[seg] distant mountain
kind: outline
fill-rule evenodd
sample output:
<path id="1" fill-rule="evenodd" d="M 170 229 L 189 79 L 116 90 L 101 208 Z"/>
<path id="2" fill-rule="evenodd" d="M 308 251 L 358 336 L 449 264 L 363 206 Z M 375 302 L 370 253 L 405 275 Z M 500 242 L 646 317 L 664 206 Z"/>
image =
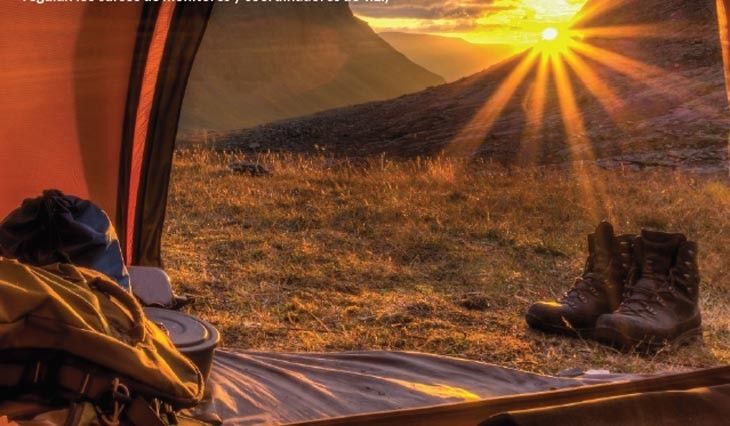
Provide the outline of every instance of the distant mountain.
<path id="1" fill-rule="evenodd" d="M 526 52 L 471 77 L 389 101 L 370 103 L 285 121 L 231 134 L 221 140 L 219 146 L 223 148 L 287 150 L 305 152 L 316 146 L 338 155 L 363 156 L 381 154 L 403 157 L 449 153 L 475 154 L 507 163 L 523 162 L 531 156 L 531 162 L 552 163 L 595 158 L 610 166 L 658 166 L 728 170 L 727 138 L 730 133 L 730 114 L 727 103 L 714 0 L 625 0 L 613 2 L 589 0 L 585 10 L 612 4 L 614 9 L 589 17 L 578 25 L 587 28 L 622 26 L 616 34 L 586 37 L 583 42 L 595 47 L 588 51 L 573 51 L 584 69 L 563 61 L 563 104 L 556 88 L 556 74 L 549 63 L 543 117 L 538 123 L 534 119 L 539 91 L 537 83 L 539 66 L 532 67 L 511 93 L 508 75 L 519 69 Z M 486 114 L 485 106 L 505 97 L 500 114 Z M 580 115 L 562 115 L 567 109 L 578 109 Z"/>
<path id="2" fill-rule="evenodd" d="M 513 55 L 516 51 L 514 47 L 508 45 L 492 44 L 473 44 L 462 39 L 430 35 L 395 32 L 384 32 L 377 34 L 397 50 L 407 56 L 410 60 L 443 77 L 449 82 L 480 72 L 501 61 Z"/>
<path id="3" fill-rule="evenodd" d="M 366 23 L 354 17 L 346 3 L 266 3 L 243 2 L 237 5 L 218 5 L 214 10 L 192 71 L 183 108 L 180 129 L 185 132 L 207 129 L 219 131 L 242 128 L 337 107 L 390 98 L 445 83 L 441 77 L 410 61 L 375 34 Z"/>

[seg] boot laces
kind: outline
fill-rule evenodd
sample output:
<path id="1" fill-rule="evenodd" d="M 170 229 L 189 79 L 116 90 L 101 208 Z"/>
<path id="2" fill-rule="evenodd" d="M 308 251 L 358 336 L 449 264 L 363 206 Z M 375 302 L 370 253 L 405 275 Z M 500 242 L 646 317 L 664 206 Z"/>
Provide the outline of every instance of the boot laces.
<path id="1" fill-rule="evenodd" d="M 618 310 L 621 313 L 638 316 L 643 316 L 644 314 L 655 315 L 658 307 L 658 305 L 664 305 L 665 303 L 663 299 L 659 296 L 657 290 L 643 287 L 635 287 L 629 290 Z"/>
<path id="2" fill-rule="evenodd" d="M 641 277 L 657 281 L 664 280 L 665 276 L 656 273 L 653 267 L 654 260 L 648 257 L 643 263 L 641 273 Z"/>
<path id="3" fill-rule="evenodd" d="M 647 259 L 641 269 L 641 279 L 645 279 L 658 284 L 653 288 L 649 288 L 641 286 L 637 286 L 638 281 L 633 278 L 636 274 L 636 271 L 632 271 L 630 281 L 636 283 L 632 286 L 627 288 L 623 301 L 619 308 L 619 312 L 631 315 L 643 316 L 644 314 L 648 314 L 652 316 L 656 316 L 657 310 L 667 306 L 666 301 L 662 295 L 668 293 L 673 295 L 676 293 L 675 284 L 675 279 L 672 269 L 667 275 L 661 274 L 657 274 L 653 269 L 651 260 Z"/>
<path id="4" fill-rule="evenodd" d="M 590 255 L 585 265 L 584 270 L 581 276 L 576 278 L 574 286 L 564 294 L 562 301 L 567 303 L 571 306 L 574 306 L 576 301 L 583 303 L 588 303 L 587 293 L 595 297 L 600 297 L 601 288 L 605 281 L 605 277 L 597 270 L 599 265 L 594 255 Z"/>

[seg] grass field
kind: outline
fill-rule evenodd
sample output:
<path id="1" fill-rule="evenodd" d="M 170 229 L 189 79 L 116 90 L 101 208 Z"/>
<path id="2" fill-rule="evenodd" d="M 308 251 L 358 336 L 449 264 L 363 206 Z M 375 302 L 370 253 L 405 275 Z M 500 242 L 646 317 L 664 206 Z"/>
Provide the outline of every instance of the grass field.
<path id="1" fill-rule="evenodd" d="M 623 372 L 649 372 L 711 366 L 730 363 L 730 185 L 726 177 L 689 176 L 669 171 L 626 172 L 583 169 L 579 171 L 538 169 L 510 170 L 488 164 L 463 165 L 446 159 L 397 163 L 380 160 L 350 164 L 318 157 L 278 155 L 249 158 L 271 167 L 274 175 L 258 178 L 230 172 L 228 164 L 245 157 L 202 151 L 177 152 L 163 246 L 165 264 L 178 291 L 199 296 L 193 312 L 219 326 L 226 346 L 275 351 L 338 351 L 372 349 L 422 351 L 468 358 L 544 373 L 555 373 L 568 368 L 602 368 Z M 585 237 L 604 216 L 612 219 L 619 232 L 636 232 L 642 227 L 684 232 L 700 243 L 704 344 L 661 351 L 654 355 L 621 354 L 592 342 L 544 335 L 527 329 L 522 314 L 532 301 L 560 296 L 580 272 L 585 258 Z"/>

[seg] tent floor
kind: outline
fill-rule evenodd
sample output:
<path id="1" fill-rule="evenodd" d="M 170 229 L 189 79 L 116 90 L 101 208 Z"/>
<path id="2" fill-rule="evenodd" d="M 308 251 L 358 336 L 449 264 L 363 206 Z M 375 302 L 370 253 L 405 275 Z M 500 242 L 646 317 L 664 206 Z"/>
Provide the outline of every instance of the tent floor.
<path id="1" fill-rule="evenodd" d="M 227 424 L 237 425 L 279 424 L 301 422 L 387 411 L 418 408 L 498 397 L 547 391 L 631 379 L 639 376 L 607 375 L 582 376 L 578 378 L 560 378 L 543 376 L 483 363 L 441 356 L 399 352 L 364 352 L 289 354 L 218 350 L 216 354 L 209 382 L 210 401 L 199 409 L 200 418 L 215 414 Z"/>

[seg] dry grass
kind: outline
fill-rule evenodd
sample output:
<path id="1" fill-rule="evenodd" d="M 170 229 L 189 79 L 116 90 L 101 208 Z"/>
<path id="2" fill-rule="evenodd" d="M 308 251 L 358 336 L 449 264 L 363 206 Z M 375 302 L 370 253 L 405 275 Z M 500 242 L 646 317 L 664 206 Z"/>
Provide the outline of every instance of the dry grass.
<path id="1" fill-rule="evenodd" d="M 465 168 L 446 160 L 402 162 L 372 161 L 369 166 L 353 167 L 318 157 L 261 156 L 258 160 L 274 169 L 273 177 L 256 178 L 232 173 L 226 166 L 240 157 L 204 151 L 177 153 L 164 241 L 165 262 L 178 291 L 200 295 L 194 312 L 219 326 L 227 346 L 276 351 L 335 351 L 373 349 L 411 350 L 465 357 L 543 373 L 555 373 L 567 368 L 606 368 L 614 371 L 647 372 L 711 366 L 730 363 L 730 284 L 726 281 L 730 265 L 730 186 L 725 178 L 691 177 L 671 172 L 622 173 L 590 170 L 591 175 L 606 185 L 605 211 L 592 212 L 570 172 L 555 170 L 507 170 L 485 164 Z M 662 351 L 654 356 L 624 355 L 587 341 L 547 336 L 527 329 L 522 314 L 531 301 L 559 296 L 579 272 L 584 261 L 585 237 L 601 215 L 614 217 L 619 232 L 636 232 L 641 226 L 685 232 L 701 243 L 702 299 L 705 322 L 705 345 Z"/>

